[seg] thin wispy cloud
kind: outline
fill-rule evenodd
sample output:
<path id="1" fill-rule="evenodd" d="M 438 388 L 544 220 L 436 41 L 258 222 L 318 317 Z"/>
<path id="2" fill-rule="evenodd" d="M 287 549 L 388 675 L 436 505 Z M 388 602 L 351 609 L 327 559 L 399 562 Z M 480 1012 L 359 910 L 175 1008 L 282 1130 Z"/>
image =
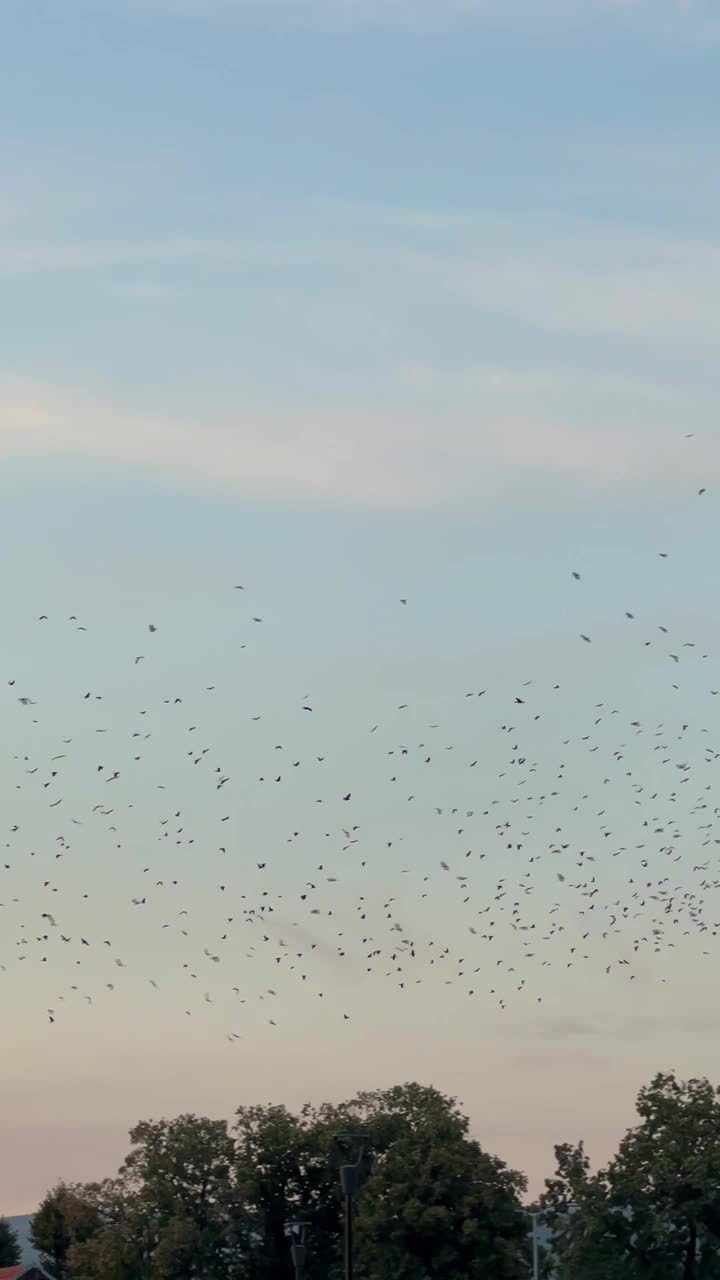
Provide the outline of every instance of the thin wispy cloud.
<path id="1" fill-rule="evenodd" d="M 579 1018 L 566 1016 L 566 1017 L 551 1018 L 546 1021 L 538 1022 L 537 1027 L 533 1029 L 533 1034 L 539 1034 L 543 1039 L 551 1041 L 563 1041 L 580 1038 L 596 1037 L 602 1033 L 599 1025 Z M 527 1034 L 526 1028 L 523 1034 Z"/>
<path id="2" fill-rule="evenodd" d="M 522 1068 L 553 1071 L 566 1070 L 573 1071 L 577 1069 L 593 1071 L 607 1068 L 607 1056 L 568 1051 L 564 1053 L 532 1054 L 519 1055 L 514 1061 L 516 1065 Z"/>
<path id="3" fill-rule="evenodd" d="M 93 242 L 73 240 L 52 243 L 13 239 L 0 246 L 0 275 L 5 277 L 68 273 L 89 273 L 148 265 L 177 267 L 199 265 L 217 269 L 256 270 L 264 265 L 276 267 L 299 265 L 308 261 L 309 254 L 299 246 L 285 250 L 282 245 L 259 244 L 255 241 L 249 244 L 215 237 L 193 237 L 171 236 L 165 239 L 134 242 Z"/>
<path id="4" fill-rule="evenodd" d="M 130 288 L 138 291 L 137 268 L 161 268 L 178 273 L 162 285 L 176 288 L 185 271 L 198 267 L 209 273 L 276 271 L 301 272 L 311 266 L 319 271 L 351 273 L 379 310 L 391 291 L 412 287 L 426 307 L 470 306 L 551 332 L 661 343 L 710 352 L 720 343 L 716 301 L 720 286 L 720 244 L 713 238 L 658 232 L 641 234 L 631 226 L 581 219 L 534 217 L 531 228 L 527 220 L 359 205 L 298 203 L 302 232 L 288 223 L 278 228 L 275 237 L 260 237 L 251 230 L 239 238 L 179 234 L 136 242 L 40 241 L 8 236 L 0 247 L 0 277 L 133 271 Z M 305 294 L 301 306 L 317 305 Z"/>
<path id="5" fill-rule="evenodd" d="M 532 218 L 472 216 L 437 212 L 407 214 L 408 231 L 414 231 L 414 246 L 397 255 L 407 268 L 430 277 L 438 289 L 449 291 L 476 305 L 549 330 L 624 338 L 670 341 L 684 345 L 715 346 L 720 339 L 715 300 L 720 282 L 720 245 L 715 238 L 638 228 L 618 222 L 537 215 Z M 403 214 L 389 210 L 388 221 L 397 225 Z"/>
<path id="6" fill-rule="evenodd" d="M 693 488 L 700 468 L 706 483 L 720 472 L 714 428 L 715 396 L 714 353 L 720 341 L 716 303 L 720 283 L 720 248 L 712 239 L 657 233 L 641 236 L 633 227 L 580 219 L 536 218 L 531 229 L 519 219 L 317 202 L 300 206 L 301 231 L 282 223 L 271 237 L 167 236 L 165 240 L 37 243 L 7 238 L 0 252 L 0 275 L 97 279 L 108 323 L 116 306 L 159 311 L 170 325 L 190 299 L 213 299 L 214 281 L 234 280 L 246 295 L 261 271 L 284 272 L 282 288 L 272 273 L 254 297 L 249 327 L 234 334 L 237 347 L 268 351 L 269 366 L 302 364 L 303 392 L 282 402 L 269 386 L 250 389 L 223 364 L 226 335 L 208 350 L 209 360 L 175 359 L 165 372 L 179 388 L 170 402 L 182 406 L 184 386 L 196 411 L 168 409 L 163 416 L 145 406 L 139 390 L 130 401 L 113 385 L 90 398 L 76 381 L 8 376 L 0 386 L 0 452 L 4 456 L 63 456 L 125 466 L 191 485 L 213 485 L 269 500 L 377 505 L 393 509 L 506 504 L 524 501 L 575 504 L 607 494 L 660 495 L 681 481 Z M 482 352 L 499 318 L 518 326 L 514 345 L 525 342 L 525 364 L 510 346 L 506 363 L 467 358 L 471 346 Z M 552 361 L 530 334 L 547 343 L 567 335 L 582 344 L 568 368 Z M 626 373 L 613 356 L 620 342 L 633 344 L 649 373 Z M 683 446 L 688 424 L 703 440 L 701 457 Z M 431 363 L 423 354 L 429 335 L 446 356 Z M 453 332 L 467 357 L 447 346 Z M 469 326 L 482 325 L 469 345 Z"/>
<path id="7" fill-rule="evenodd" d="M 682 270 L 668 262 L 629 270 L 617 265 L 601 273 L 591 267 L 573 266 L 517 255 L 504 263 L 479 262 L 437 267 L 448 288 L 460 293 L 473 303 L 555 331 L 677 342 L 715 348 L 720 341 L 720 324 L 710 298 L 720 280 L 720 262 L 713 253 L 701 261 L 699 253 L 690 255 Z"/>
<path id="8" fill-rule="evenodd" d="M 569 412 L 564 423 L 534 407 L 536 384 L 508 375 L 494 386 L 492 373 L 488 381 L 484 420 L 463 411 L 444 419 L 441 436 L 435 415 L 303 408 L 284 412 L 255 408 L 198 422 L 137 412 L 114 403 L 46 387 L 7 382 L 0 384 L 0 458 L 67 458 L 128 467 L 192 486 L 211 485 L 255 498 L 288 502 L 353 503 L 401 510 L 447 505 L 473 508 L 481 498 L 485 510 L 543 488 L 541 501 L 575 504 L 615 492 L 659 492 L 676 485 L 684 470 L 690 485 L 698 459 L 689 457 L 679 430 L 654 431 L 651 451 L 646 430 L 617 429 L 610 421 L 578 430 Z M 720 449 L 704 455 L 705 476 L 720 473 Z"/>

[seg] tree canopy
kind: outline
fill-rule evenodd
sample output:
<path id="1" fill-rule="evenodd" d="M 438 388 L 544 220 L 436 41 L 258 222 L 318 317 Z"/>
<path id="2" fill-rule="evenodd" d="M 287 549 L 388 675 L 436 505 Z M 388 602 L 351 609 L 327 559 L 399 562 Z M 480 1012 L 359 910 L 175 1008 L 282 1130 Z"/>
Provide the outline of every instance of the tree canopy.
<path id="1" fill-rule="evenodd" d="M 683 1280 L 717 1280 L 720 1276 L 720 1091 L 703 1078 L 680 1082 L 673 1074 L 658 1074 L 637 1096 L 638 1123 L 627 1132 L 609 1166 L 592 1175 L 582 1144 L 556 1147 L 557 1174 L 547 1182 L 544 1200 L 550 1223 L 555 1227 L 559 1280 Z M 578 1207 L 569 1217 L 564 1211 L 570 1202 Z"/>
<path id="2" fill-rule="evenodd" d="M 69 1258 L 72 1247 L 89 1238 L 99 1229 L 100 1221 L 97 1198 L 94 1186 L 60 1183 L 47 1194 L 33 1218 L 31 1233 L 33 1246 L 41 1256 L 43 1267 L 53 1280 L 63 1280 L 70 1275 Z"/>
<path id="3" fill-rule="evenodd" d="M 518 1280 L 527 1276 L 527 1222 L 519 1198 L 526 1185 L 523 1176 L 509 1172 L 499 1159 L 486 1155 L 477 1144 L 445 1124 L 419 1133 L 409 1132 L 397 1138 L 377 1162 L 358 1203 L 358 1235 L 359 1273 L 369 1280 Z"/>
<path id="4" fill-rule="evenodd" d="M 0 1218 L 0 1267 L 11 1267 L 19 1264 L 21 1260 L 21 1252 L 17 1236 L 10 1223 L 5 1218 Z"/>
<path id="5" fill-rule="evenodd" d="M 281 1106 L 239 1107 L 231 1128 L 224 1122 L 191 1115 L 139 1124 L 130 1133 L 131 1148 L 115 1179 L 82 1187 L 59 1186 L 48 1194 L 35 1220 L 34 1239 L 54 1280 L 291 1280 L 293 1271 L 288 1238 L 293 1223 L 305 1222 L 308 1241 L 307 1280 L 333 1280 L 341 1275 L 342 1205 L 339 1183 L 339 1144 L 346 1134 L 361 1135 L 366 1177 L 357 1197 L 358 1274 L 366 1280 L 504 1280 L 517 1280 L 527 1266 L 526 1227 L 519 1202 L 525 1181 L 467 1137 L 468 1122 L 455 1101 L 432 1088 L 411 1084 L 359 1095 L 339 1105 L 306 1106 L 296 1115 Z"/>
<path id="6" fill-rule="evenodd" d="M 295 1223 L 304 1223 L 308 1247 L 305 1280 L 341 1280 L 343 1210 L 338 1167 L 362 1153 L 360 1185 L 354 1201 L 357 1280 L 522 1280 L 530 1270 L 529 1223 L 522 1201 L 526 1180 L 469 1136 L 469 1124 L 457 1101 L 432 1088 L 413 1083 L 360 1094 L 340 1104 L 306 1105 L 296 1114 L 281 1106 L 241 1106 L 231 1123 L 188 1114 L 171 1120 L 146 1120 L 131 1131 L 129 1152 L 114 1179 L 83 1186 L 60 1184 L 48 1193 L 33 1222 L 33 1241 L 52 1280 L 293 1280 L 289 1235 Z M 639 1092 L 636 1119 L 607 1166 L 593 1173 L 583 1142 L 556 1146 L 556 1172 L 547 1182 L 539 1210 L 553 1233 L 552 1257 L 543 1256 L 543 1276 L 555 1280 L 720 1280 L 720 1092 L 706 1080 L 679 1081 L 673 1074 L 659 1074 Z M 0 1223 L 0 1258 L 9 1257 L 7 1224 Z"/>

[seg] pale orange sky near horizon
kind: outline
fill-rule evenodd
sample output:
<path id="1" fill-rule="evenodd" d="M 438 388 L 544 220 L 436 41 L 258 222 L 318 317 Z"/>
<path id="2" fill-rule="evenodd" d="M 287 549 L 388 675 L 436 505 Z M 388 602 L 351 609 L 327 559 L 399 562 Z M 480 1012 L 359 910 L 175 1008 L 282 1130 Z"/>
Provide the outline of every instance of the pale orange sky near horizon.
<path id="1" fill-rule="evenodd" d="M 682 1078 L 704 1073 L 714 1045 L 714 1033 L 699 1030 L 679 1034 L 660 1025 L 634 1029 L 617 1027 L 614 1035 L 569 1035 L 538 1040 L 529 1029 L 516 1025 L 509 1031 L 499 1015 L 483 1036 L 474 1029 L 452 1037 L 450 1044 L 417 1025 L 409 1029 L 402 1050 L 379 1034 L 369 1052 L 364 1035 L 338 1037 L 331 1055 L 314 1053 L 311 1039 L 299 1043 L 290 1061 L 242 1045 L 238 1050 L 169 1050 L 164 1057 L 133 1053 L 119 1043 L 86 1060 L 65 1051 L 49 1073 L 42 1059 L 20 1075 L 3 1067 L 4 1135 L 14 1157 L 0 1169 L 0 1211 L 10 1215 L 33 1211 L 45 1191 L 59 1179 L 89 1181 L 114 1174 L 129 1147 L 127 1131 L 138 1119 L 192 1112 L 230 1119 L 238 1105 L 279 1101 L 294 1109 L 306 1101 L 340 1100 L 364 1088 L 382 1087 L 416 1078 L 458 1097 L 471 1121 L 471 1133 L 489 1150 L 529 1176 L 531 1196 L 554 1170 L 553 1144 L 582 1138 L 596 1168 L 611 1156 L 623 1131 L 634 1119 L 634 1093 L 659 1070 L 674 1068 Z M 386 1038 L 398 1029 L 386 1027 Z"/>

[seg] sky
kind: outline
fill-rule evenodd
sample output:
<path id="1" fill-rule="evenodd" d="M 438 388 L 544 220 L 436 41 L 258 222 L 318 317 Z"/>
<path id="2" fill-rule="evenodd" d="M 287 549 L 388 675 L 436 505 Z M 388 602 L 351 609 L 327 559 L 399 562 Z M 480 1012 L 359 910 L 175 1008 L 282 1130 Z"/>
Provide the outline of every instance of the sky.
<path id="1" fill-rule="evenodd" d="M 717 421 L 720 267 L 717 73 L 720 17 L 702 0 L 291 0 L 5 0 L 0 17 L 0 528 L 2 540 L 2 807 L 9 831 L 0 879 L 3 1143 L 0 1211 L 30 1212 L 53 1181 L 111 1175 L 135 1120 L 187 1110 L 229 1116 L 241 1103 L 321 1101 L 418 1077 L 462 1099 L 476 1137 L 539 1185 L 552 1171 L 552 1144 L 584 1137 L 594 1162 L 606 1160 L 632 1117 L 635 1092 L 658 1069 L 711 1075 L 720 1044 L 698 975 L 713 962 L 712 840 L 699 799 L 712 786 L 718 608 L 714 591 L 720 442 Z M 641 883 L 644 824 L 654 893 L 670 859 L 682 921 L 654 947 L 651 921 L 606 937 L 613 902 L 629 902 Z M 516 801 L 517 754 L 527 746 L 547 792 L 567 773 L 512 862 L 494 827 Z M 429 946 L 481 949 L 475 986 L 434 977 Z M 491 959 L 469 930 L 461 880 L 470 867 L 474 912 L 490 904 L 499 921 Z M 266 893 L 276 905 L 270 945 L 259 913 L 214 962 L 222 927 Z M 396 937 L 417 939 L 420 985 L 384 968 Z M 362 895 L 384 959 L 368 975 L 356 919 Z M 295 944 L 315 965 L 304 993 L 281 953 Z M 593 873 L 606 914 L 583 953 Z M 674 782 L 690 764 L 690 787 L 669 790 L 656 747 L 668 738 Z M 187 762 L 197 733 L 226 786 Z M 533 954 L 510 909 L 519 893 L 523 920 L 550 939 Z M 100 785 L 98 765 L 119 774 L 113 823 Z M 50 810 L 51 763 L 60 754 L 63 810 Z M 299 917 L 300 892 L 311 882 L 321 917 Z M 162 846 L 162 829 L 180 809 L 182 835 Z M 562 843 L 583 854 L 557 877 Z M 155 737 L 131 754 L 146 713 Z M 524 982 L 494 981 L 498 959 Z"/>

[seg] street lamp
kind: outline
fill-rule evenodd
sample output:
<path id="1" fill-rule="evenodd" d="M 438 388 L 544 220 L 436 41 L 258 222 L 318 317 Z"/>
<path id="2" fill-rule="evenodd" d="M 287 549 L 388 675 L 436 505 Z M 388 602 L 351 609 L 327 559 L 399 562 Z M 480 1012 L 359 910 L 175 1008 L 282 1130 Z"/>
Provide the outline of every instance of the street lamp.
<path id="1" fill-rule="evenodd" d="M 340 1183 L 344 1206 L 344 1272 L 345 1280 L 353 1280 L 353 1199 L 367 1175 L 368 1167 L 366 1156 L 366 1140 L 363 1135 L 350 1134 L 337 1136 L 334 1143 L 338 1159 Z"/>
<path id="2" fill-rule="evenodd" d="M 306 1236 L 307 1232 L 307 1225 L 304 1221 L 290 1224 L 291 1240 L 291 1255 L 295 1271 L 296 1280 L 302 1280 L 307 1254 Z"/>
<path id="3" fill-rule="evenodd" d="M 532 1223 L 532 1252 L 533 1280 L 539 1280 L 539 1255 L 538 1222 L 544 1215 L 544 1211 L 527 1211 Z"/>
<path id="4" fill-rule="evenodd" d="M 533 1280 L 539 1280 L 539 1250 L 538 1221 L 544 1217 L 547 1211 L 545 1210 L 528 1210 L 526 1211 L 532 1222 L 532 1274 Z M 569 1216 L 575 1213 L 578 1207 L 575 1202 L 568 1202 L 564 1208 L 564 1212 Z"/>

